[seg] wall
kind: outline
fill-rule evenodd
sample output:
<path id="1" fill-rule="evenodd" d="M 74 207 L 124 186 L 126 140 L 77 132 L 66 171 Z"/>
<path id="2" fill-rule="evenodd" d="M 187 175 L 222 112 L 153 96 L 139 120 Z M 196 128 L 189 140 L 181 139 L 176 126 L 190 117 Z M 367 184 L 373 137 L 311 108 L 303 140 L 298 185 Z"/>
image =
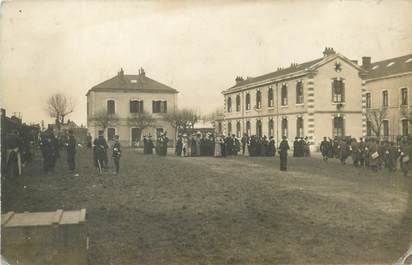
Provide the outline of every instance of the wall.
<path id="1" fill-rule="evenodd" d="M 114 128 L 119 136 L 120 143 L 124 146 L 131 146 L 131 129 L 127 122 L 127 118 L 130 113 L 129 101 L 133 99 L 144 101 L 144 111 L 151 113 L 156 120 L 156 124 L 154 128 L 145 128 L 140 135 L 152 135 L 156 140 L 156 128 L 163 128 L 167 133 L 169 139 L 174 140 L 175 138 L 175 131 L 170 124 L 162 120 L 161 114 L 156 113 L 152 113 L 152 100 L 158 100 L 167 101 L 167 111 L 170 112 L 176 110 L 177 106 L 176 104 L 177 94 L 165 93 L 118 92 L 103 92 L 91 91 L 87 98 L 88 106 L 88 129 L 93 138 L 97 137 L 100 129 L 96 127 L 90 119 L 94 114 L 100 110 L 106 110 L 107 106 L 107 100 L 111 99 L 115 100 L 115 109 L 116 113 L 119 117 L 119 120 Z M 104 134 L 107 138 L 107 129 Z"/>
<path id="2" fill-rule="evenodd" d="M 388 90 L 389 98 L 389 104 L 386 117 L 389 121 L 389 133 L 393 136 L 397 136 L 402 134 L 401 120 L 405 118 L 401 112 L 401 94 L 400 90 L 405 87 L 408 88 L 408 106 L 405 107 L 409 109 L 412 102 L 412 74 L 391 78 L 386 78 L 378 80 L 366 82 L 366 90 L 371 93 L 371 105 L 372 109 L 380 109 L 382 105 L 382 90 Z M 411 132 L 411 127 L 409 123 L 409 132 Z"/>

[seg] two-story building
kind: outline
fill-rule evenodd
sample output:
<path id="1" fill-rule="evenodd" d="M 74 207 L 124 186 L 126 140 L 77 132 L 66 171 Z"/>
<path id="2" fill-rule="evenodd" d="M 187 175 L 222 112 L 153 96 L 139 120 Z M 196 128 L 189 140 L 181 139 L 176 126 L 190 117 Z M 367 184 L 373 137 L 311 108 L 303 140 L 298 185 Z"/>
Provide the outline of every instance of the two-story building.
<path id="1" fill-rule="evenodd" d="M 374 135 L 378 134 L 383 138 L 394 140 L 399 136 L 407 136 L 410 132 L 411 110 L 410 105 L 412 101 L 411 94 L 409 90 L 412 86 L 412 54 L 404 56 L 388 59 L 382 61 L 371 63 L 371 57 L 366 57 L 365 69 L 368 72 L 364 80 L 366 91 L 366 96 L 365 98 L 367 111 L 382 113 L 376 121 L 372 120 L 367 122 L 367 135 Z"/>
<path id="2" fill-rule="evenodd" d="M 170 139 L 175 139 L 175 131 L 170 124 L 163 120 L 162 116 L 165 113 L 177 110 L 177 98 L 178 90 L 147 77 L 145 71 L 141 68 L 138 75 L 125 75 L 122 68 L 116 76 L 93 87 L 87 93 L 87 126 L 89 131 L 93 137 L 97 137 L 98 133 L 101 129 L 95 119 L 97 113 L 106 113 L 109 115 L 116 115 L 116 120 L 105 129 L 105 134 L 107 139 L 111 140 L 115 134 L 119 135 L 120 142 L 124 145 L 129 146 L 141 140 L 144 135 L 152 135 L 155 139 L 161 133 L 167 131 L 167 134 Z M 130 120 L 132 116 L 143 112 L 147 113 L 156 120 L 154 125 L 146 128 L 141 128 L 131 125 Z"/>
<path id="3" fill-rule="evenodd" d="M 357 63 L 337 53 L 331 48 L 326 48 L 323 53 L 323 57 L 307 62 L 299 64 L 294 63 L 286 68 L 279 68 L 274 72 L 255 77 L 244 79 L 237 76 L 235 85 L 223 91 L 224 99 L 224 123 L 223 128 L 225 134 L 234 134 L 239 137 L 243 133 L 260 136 L 273 136 L 279 141 L 284 134 L 290 140 L 296 137 L 308 137 L 314 146 L 319 144 L 323 137 L 346 136 L 360 137 L 366 133 L 366 121 L 364 107 L 364 89 L 361 78 L 364 74 L 364 70 Z"/>

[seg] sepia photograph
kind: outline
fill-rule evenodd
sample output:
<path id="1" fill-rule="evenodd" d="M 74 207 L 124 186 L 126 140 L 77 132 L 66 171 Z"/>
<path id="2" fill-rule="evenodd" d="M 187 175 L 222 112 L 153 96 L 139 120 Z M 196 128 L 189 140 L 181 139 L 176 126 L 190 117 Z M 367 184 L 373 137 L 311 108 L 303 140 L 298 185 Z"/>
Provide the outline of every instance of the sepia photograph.
<path id="1" fill-rule="evenodd" d="M 228 1 L 150 0 L 0 0 L 1 210 L 1 265 L 264 265 L 287 264 L 412 264 L 412 90 L 412 0 L 232 0 Z"/>

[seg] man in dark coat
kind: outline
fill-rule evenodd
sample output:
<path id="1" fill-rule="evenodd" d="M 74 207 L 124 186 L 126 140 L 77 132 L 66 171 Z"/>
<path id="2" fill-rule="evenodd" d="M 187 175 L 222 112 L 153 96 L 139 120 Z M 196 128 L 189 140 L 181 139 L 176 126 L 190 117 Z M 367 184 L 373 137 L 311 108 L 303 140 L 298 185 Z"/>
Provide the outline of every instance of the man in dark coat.
<path id="1" fill-rule="evenodd" d="M 59 146 L 57 138 L 54 135 L 53 131 L 49 128 L 44 134 L 41 143 L 44 162 L 44 170 L 46 173 L 51 172 L 49 171 L 54 172 L 55 167 L 57 160 L 60 156 L 59 155 Z"/>
<path id="2" fill-rule="evenodd" d="M 329 152 L 330 146 L 329 147 L 330 143 L 331 142 L 327 141 L 327 139 L 325 136 L 324 138 L 320 145 L 320 150 L 324 161 L 327 161 L 328 159 L 328 158 L 330 151 Z"/>
<path id="3" fill-rule="evenodd" d="M 99 136 L 94 141 L 94 149 L 95 165 L 98 170 L 99 173 L 102 173 L 102 171 L 105 159 L 106 159 L 107 153 L 108 145 L 103 135 L 103 131 L 99 131 Z"/>
<path id="4" fill-rule="evenodd" d="M 242 155 L 245 155 L 245 152 L 246 146 L 248 142 L 248 135 L 245 133 L 244 132 L 242 139 L 241 137 L 242 151 Z"/>
<path id="5" fill-rule="evenodd" d="M 67 153 L 67 159 L 68 167 L 70 171 L 74 171 L 75 169 L 75 163 L 76 145 L 76 139 L 73 133 L 73 130 L 69 130 L 69 133 L 66 145 Z"/>
<path id="6" fill-rule="evenodd" d="M 179 134 L 176 142 L 175 155 L 177 156 L 181 156 L 183 144 L 183 140 L 181 135 Z"/>
<path id="7" fill-rule="evenodd" d="M 267 152 L 267 156 L 273 156 L 271 157 L 275 156 L 276 149 L 274 137 L 272 136 L 270 136 L 268 146 Z"/>
<path id="8" fill-rule="evenodd" d="M 290 149 L 286 136 L 284 136 L 283 135 L 282 140 L 279 146 L 280 164 L 280 170 L 283 171 L 287 171 L 287 154 L 289 149 Z"/>
<path id="9" fill-rule="evenodd" d="M 299 142 L 298 137 L 295 137 L 295 139 L 293 143 L 293 157 L 298 157 L 299 147 Z"/>

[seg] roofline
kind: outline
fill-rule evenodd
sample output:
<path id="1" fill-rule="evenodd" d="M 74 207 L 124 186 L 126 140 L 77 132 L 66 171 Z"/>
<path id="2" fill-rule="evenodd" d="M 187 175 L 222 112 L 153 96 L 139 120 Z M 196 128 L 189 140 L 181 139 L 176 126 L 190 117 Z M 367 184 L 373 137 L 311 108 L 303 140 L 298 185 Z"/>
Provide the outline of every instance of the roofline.
<path id="1" fill-rule="evenodd" d="M 401 73 L 396 74 L 380 76 L 380 77 L 372 78 L 368 79 L 366 78 L 363 80 L 367 83 L 380 80 L 380 79 L 393 78 L 400 77 L 405 75 L 409 75 L 412 74 L 412 71 L 407 72 Z"/>
<path id="2" fill-rule="evenodd" d="M 363 73 L 366 71 L 358 65 L 353 63 L 351 60 L 340 54 L 337 53 L 333 55 L 323 58 L 318 62 L 306 69 L 301 70 L 280 76 L 276 78 L 273 78 L 251 83 L 233 87 L 223 90 L 222 93 L 223 95 L 232 93 L 233 92 L 239 92 L 248 89 L 267 84 L 271 83 L 275 83 L 283 80 L 305 75 L 312 73 L 316 73 L 315 69 L 333 60 L 338 57 L 342 59 L 346 62 L 354 67 L 361 72 Z M 229 90 L 234 87 L 236 89 Z M 302 63 L 303 64 L 306 62 Z"/>
<path id="3" fill-rule="evenodd" d="M 170 91 L 163 91 L 155 89 L 144 89 L 146 88 L 140 89 L 142 88 L 137 89 L 133 89 L 117 88 L 92 88 L 87 91 L 86 96 L 88 96 L 90 92 L 115 92 L 134 93 L 138 92 L 137 93 L 141 92 L 146 93 L 155 93 L 159 94 L 163 93 L 168 94 L 178 94 L 179 92 L 178 90 Z"/>

